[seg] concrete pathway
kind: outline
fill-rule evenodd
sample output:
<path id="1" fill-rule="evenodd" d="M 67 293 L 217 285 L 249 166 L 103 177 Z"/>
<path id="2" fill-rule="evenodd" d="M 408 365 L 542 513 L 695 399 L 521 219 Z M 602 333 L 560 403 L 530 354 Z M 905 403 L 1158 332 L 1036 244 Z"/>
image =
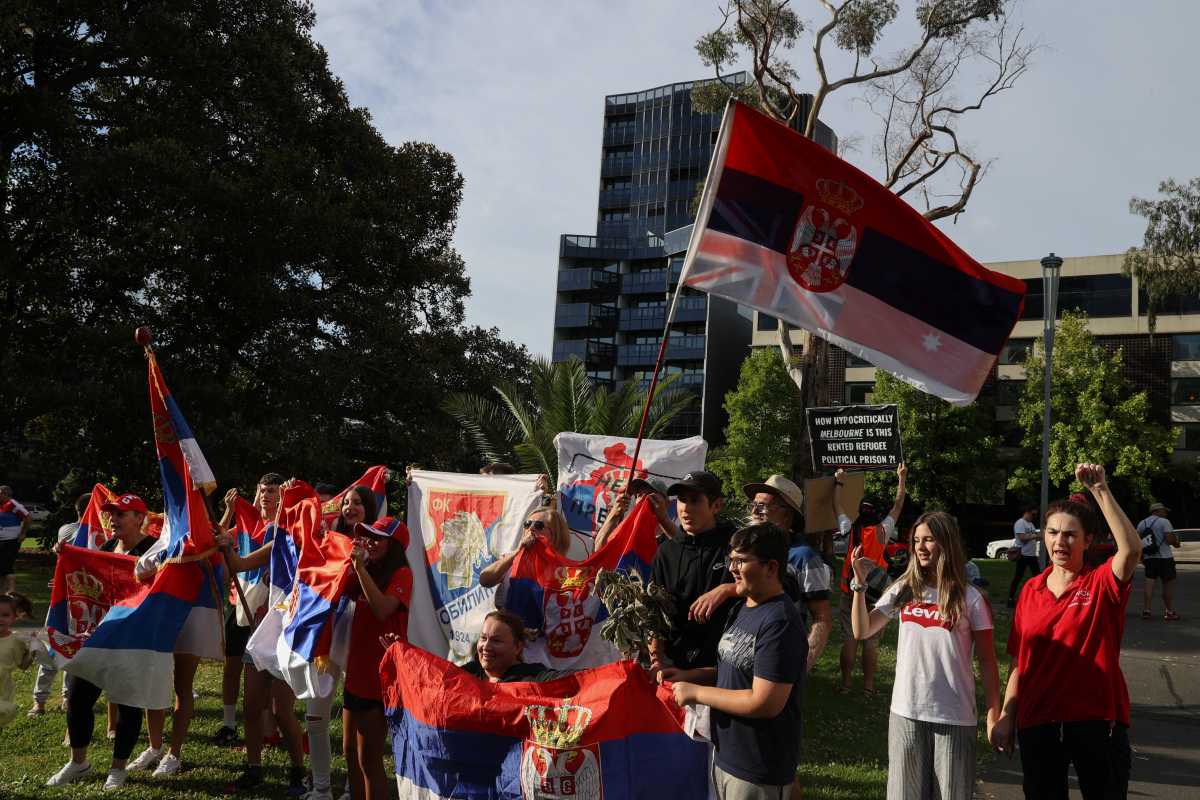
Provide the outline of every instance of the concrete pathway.
<path id="1" fill-rule="evenodd" d="M 1200 564 L 1179 564 L 1175 606 L 1184 620 L 1168 623 L 1163 621 L 1160 593 L 1155 594 L 1155 618 L 1150 622 L 1141 620 L 1143 581 L 1141 567 L 1137 572 L 1129 605 L 1121 661 L 1132 701 L 1130 738 L 1134 753 L 1129 798 L 1200 799 Z M 1018 800 L 1023 797 L 1019 756 L 1012 761 L 1000 756 L 984 770 L 975 796 L 985 800 Z M 1072 798 L 1080 797 L 1072 770 Z"/>

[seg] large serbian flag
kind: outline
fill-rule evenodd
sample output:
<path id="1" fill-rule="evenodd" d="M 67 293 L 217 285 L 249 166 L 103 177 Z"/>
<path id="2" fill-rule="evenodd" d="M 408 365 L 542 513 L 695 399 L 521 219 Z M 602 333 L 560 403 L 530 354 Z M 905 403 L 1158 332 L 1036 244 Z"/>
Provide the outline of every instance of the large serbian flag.
<path id="1" fill-rule="evenodd" d="M 620 655 L 613 644 L 600 637 L 600 626 L 608 616 L 607 610 L 595 592 L 595 575 L 602 569 L 636 572 L 645 581 L 649 580 L 653 558 L 657 548 L 656 535 L 658 521 L 648 500 L 643 498 L 597 551 L 583 561 L 571 561 L 554 551 L 545 538 L 519 553 L 512 566 L 503 605 L 508 610 L 518 614 L 537 637 L 525 647 L 526 659 L 560 669 L 593 667 L 619 660 Z"/>
<path id="2" fill-rule="evenodd" d="M 618 800 L 707 797 L 708 789 L 708 745 L 690 739 L 680 727 L 684 712 L 672 702 L 668 688 L 654 685 L 640 667 L 626 660 L 538 684 L 528 682 L 496 684 L 478 680 L 451 663 L 407 643 L 397 642 L 387 652 L 380 666 L 386 712 L 389 719 L 400 800 L 433 800 L 437 798 L 470 798 L 508 800 L 537 797 Z"/>
<path id="3" fill-rule="evenodd" d="M 271 541 L 275 525 L 264 520 L 259 507 L 239 496 L 233 502 L 233 535 L 239 555 L 244 558 Z M 269 589 L 266 579 L 268 572 L 267 567 L 262 567 L 240 573 L 235 576 L 252 612 L 257 611 L 268 599 Z M 254 619 L 244 619 L 245 613 L 237 597 L 236 590 L 232 585 L 229 600 L 236 613 L 238 626 L 253 627 Z"/>
<path id="4" fill-rule="evenodd" d="M 376 516 L 381 517 L 387 514 L 386 484 L 389 475 L 387 467 L 383 465 L 369 467 L 358 480 L 324 503 L 321 507 L 322 520 L 327 528 L 332 528 L 340 514 L 343 501 L 350 491 L 359 486 L 364 486 L 370 489 L 375 499 L 376 505 Z"/>
<path id="5" fill-rule="evenodd" d="M 1023 281 L 985 269 L 902 200 L 867 175 L 800 134 L 740 103 L 731 102 L 727 109 L 679 284 L 738 301 L 810 331 L 921 389 L 958 405 L 973 402 L 1019 317 L 1025 292 Z"/>
<path id="6" fill-rule="evenodd" d="M 63 544 L 58 555 L 46 624 L 50 651 L 57 667 L 62 670 L 73 657 L 114 603 L 141 592 L 144 587 L 134 578 L 135 557 Z"/>
<path id="7" fill-rule="evenodd" d="M 76 547 L 95 549 L 105 544 L 112 535 L 111 519 L 107 513 L 100 511 L 103 505 L 116 501 L 119 495 L 104 485 L 97 483 L 90 492 L 90 498 L 71 542 Z M 155 538 L 160 537 L 164 522 L 164 514 L 151 512 L 147 514 L 143 529 L 144 533 Z"/>

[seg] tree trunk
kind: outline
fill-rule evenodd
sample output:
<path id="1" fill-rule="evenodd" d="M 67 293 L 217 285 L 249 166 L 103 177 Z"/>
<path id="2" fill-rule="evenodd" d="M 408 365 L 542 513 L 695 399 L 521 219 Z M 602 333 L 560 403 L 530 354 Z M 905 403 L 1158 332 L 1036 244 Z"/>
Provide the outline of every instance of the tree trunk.
<path id="1" fill-rule="evenodd" d="M 801 417 L 800 430 L 795 438 L 796 445 L 793 450 L 793 478 L 801 484 L 804 479 L 817 476 L 813 468 L 809 432 L 806 421 L 805 409 L 831 405 L 829 365 L 830 343 L 806 330 L 801 331 L 801 353 L 796 353 L 791 341 L 792 326 L 780 319 L 778 327 L 781 354 L 789 375 L 799 388 L 801 399 Z"/>

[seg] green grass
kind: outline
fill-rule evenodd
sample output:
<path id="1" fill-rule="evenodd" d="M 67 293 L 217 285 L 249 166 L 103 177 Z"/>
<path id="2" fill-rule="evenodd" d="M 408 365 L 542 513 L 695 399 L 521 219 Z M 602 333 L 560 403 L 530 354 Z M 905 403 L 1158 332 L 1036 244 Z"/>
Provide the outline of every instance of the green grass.
<path id="1" fill-rule="evenodd" d="M 846 696 L 835 693 L 841 679 L 837 660 L 842 642 L 836 623 L 826 650 L 810 678 L 804 700 L 803 762 L 800 767 L 806 800 L 862 800 L 885 797 L 887 765 L 887 718 L 895 661 L 897 625 L 889 624 L 881 643 L 876 698 L 866 698 L 861 691 L 861 673 L 855 670 L 855 691 Z M 0 798 L 7 800 L 98 797 L 112 747 L 104 737 L 104 708 L 97 708 L 96 737 L 92 747 L 93 777 L 64 789 L 46 789 L 42 783 L 68 759 L 68 749 L 60 745 L 66 725 L 55 685 L 46 715 L 37 719 L 25 718 L 36 670 L 16 673 L 16 698 L 22 712 L 0 735 Z M 207 798 L 220 792 L 225 783 L 236 777 L 245 757 L 242 750 L 218 747 L 210 741 L 221 723 L 220 664 L 205 661 L 197 674 L 197 711 L 183 755 L 186 770 L 170 779 L 133 776 L 120 796 L 141 799 Z M 993 603 L 1002 683 L 1007 678 L 1007 660 L 1003 655 L 1012 615 L 1004 606 L 1011 567 L 1010 562 L 978 560 L 982 573 L 992 582 L 989 591 Z M 25 557 L 18 563 L 18 590 L 31 595 L 39 615 L 44 614 L 48 602 L 52 560 Z M 282 750 L 267 749 L 264 759 L 272 787 L 261 796 L 282 796 L 287 760 Z M 340 755 L 341 721 L 336 714 L 333 723 L 335 787 L 340 787 L 345 767 Z M 979 751 L 981 760 L 991 759 L 981 728 Z M 980 685 L 976 691 L 981 710 L 984 696 Z"/>

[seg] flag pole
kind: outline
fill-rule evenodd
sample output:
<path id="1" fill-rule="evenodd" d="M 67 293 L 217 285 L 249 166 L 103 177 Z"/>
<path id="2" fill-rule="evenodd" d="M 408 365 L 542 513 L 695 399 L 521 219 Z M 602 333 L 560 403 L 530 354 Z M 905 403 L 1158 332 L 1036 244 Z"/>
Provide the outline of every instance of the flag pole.
<path id="1" fill-rule="evenodd" d="M 661 341 L 640 421 L 629 476 L 623 493 L 627 494 L 635 473 L 651 406 L 669 341 L 669 333 L 675 317 L 679 300 L 692 264 L 700 237 L 708 222 L 714 202 L 716 187 L 724 161 L 736 101 L 731 97 L 726 104 L 716 146 L 711 157 L 700 204 L 690 236 L 683 267 L 667 313 Z M 670 268 L 668 263 L 667 276 L 669 281 Z"/>
<path id="2" fill-rule="evenodd" d="M 222 557 L 235 589 L 238 598 L 247 619 L 254 620 L 247 600 L 240 584 L 236 579 L 236 573 L 233 569 L 228 554 L 222 550 Z M 152 331 L 146 326 L 140 326 L 135 331 L 135 342 L 143 347 L 145 358 L 150 361 L 156 361 L 153 345 Z M 214 597 L 215 604 L 220 607 L 222 602 L 217 590 L 215 577 L 208 559 L 204 557 L 203 562 Z M 212 497 L 208 493 L 201 491 L 210 525 L 215 516 Z M 224 625 L 220 624 L 220 631 L 221 641 L 224 648 Z"/>

